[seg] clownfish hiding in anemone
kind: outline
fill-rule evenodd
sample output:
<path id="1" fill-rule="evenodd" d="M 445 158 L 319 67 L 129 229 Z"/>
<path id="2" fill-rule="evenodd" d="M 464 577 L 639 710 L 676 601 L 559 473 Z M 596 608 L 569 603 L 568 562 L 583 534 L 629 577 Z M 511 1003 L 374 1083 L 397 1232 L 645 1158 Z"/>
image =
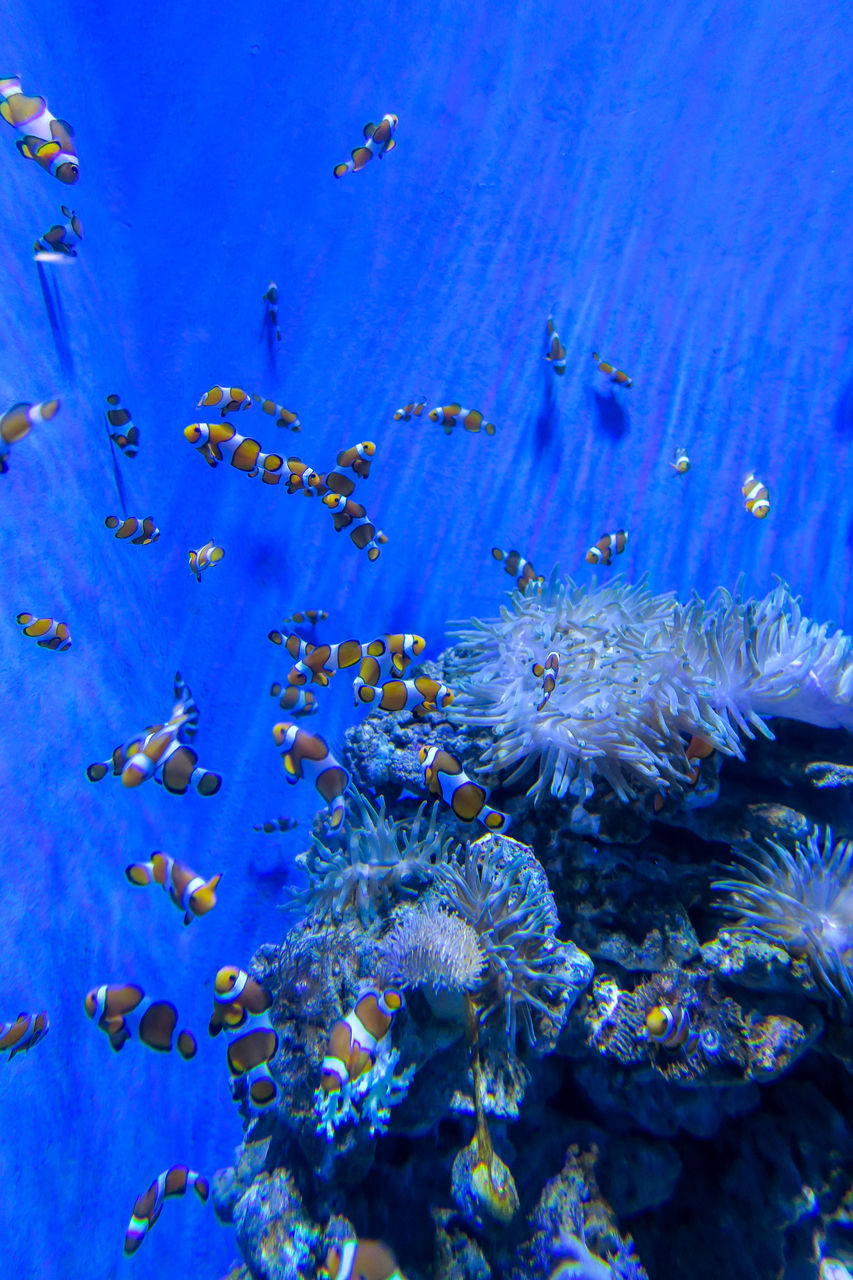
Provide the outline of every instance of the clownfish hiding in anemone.
<path id="1" fill-rule="evenodd" d="M 694 1046 L 698 1037 L 692 1027 L 689 1010 L 676 1005 L 660 1004 L 648 1009 L 645 1020 L 645 1029 L 648 1039 L 670 1050 L 685 1047 L 688 1053 Z"/>
<path id="2" fill-rule="evenodd" d="M 128 1256 L 133 1255 L 139 1248 L 145 1236 L 160 1216 L 166 1198 L 185 1195 L 190 1187 L 195 1191 L 202 1203 L 206 1203 L 209 1195 L 209 1186 L 207 1178 L 183 1165 L 175 1165 L 161 1173 L 144 1194 L 137 1198 L 125 1236 L 124 1253 Z"/>
<path id="3" fill-rule="evenodd" d="M 366 1239 L 351 1239 L 341 1244 L 330 1246 L 323 1266 L 318 1273 L 319 1280 L 405 1280 L 393 1254 L 381 1241 Z"/>
<path id="4" fill-rule="evenodd" d="M 395 114 L 386 113 L 378 125 L 368 122 L 363 129 L 364 143 L 352 151 L 350 160 L 335 166 L 333 171 L 335 178 L 340 178 L 349 171 L 358 171 L 364 168 L 375 154 L 379 159 L 397 146 L 395 134 L 399 119 Z"/>

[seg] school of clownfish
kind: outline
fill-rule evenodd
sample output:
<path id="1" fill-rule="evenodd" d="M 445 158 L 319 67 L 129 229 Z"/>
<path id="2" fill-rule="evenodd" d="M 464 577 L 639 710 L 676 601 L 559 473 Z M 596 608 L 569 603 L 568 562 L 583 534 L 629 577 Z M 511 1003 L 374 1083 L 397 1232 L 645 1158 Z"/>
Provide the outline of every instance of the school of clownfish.
<path id="1" fill-rule="evenodd" d="M 270 692 L 293 717 L 313 714 L 319 709 L 312 685 L 323 688 L 339 670 L 353 671 L 354 701 L 386 712 L 408 711 L 419 718 L 450 706 L 454 696 L 445 684 L 426 677 L 405 678 L 406 667 L 425 650 L 423 637 L 391 633 L 367 640 L 314 645 L 295 632 L 273 631 L 269 636 L 294 662 L 284 681 L 273 683 Z M 352 496 L 357 481 L 367 479 L 377 446 L 365 440 L 338 452 L 333 469 L 321 473 L 298 457 L 264 452 L 259 442 L 223 422 L 189 424 L 183 434 L 213 469 L 223 462 L 265 483 L 321 499 L 337 532 L 347 529 L 355 546 L 375 562 L 387 537 Z M 226 966 L 216 974 L 210 1036 L 225 1032 L 232 1092 L 254 1118 L 274 1104 L 278 1089 L 270 1068 L 279 1040 L 270 1020 L 271 996 L 240 967 Z M 172 794 L 184 795 L 192 785 L 204 797 L 218 793 L 222 776 L 200 765 L 193 744 L 198 725 L 198 708 L 178 672 L 171 716 L 115 746 L 109 759 L 88 765 L 87 778 L 96 783 L 111 773 L 130 789 L 152 778 Z M 197 1042 L 190 1030 L 178 1030 L 179 1014 L 170 1000 L 151 998 L 135 983 L 100 985 L 86 995 L 83 1008 L 118 1052 L 133 1038 L 158 1052 L 177 1050 L 186 1061 L 197 1055 Z M 367 1073 L 387 1041 L 395 1015 L 404 1005 L 403 991 L 364 986 L 351 1012 L 331 1028 L 317 1091 L 329 1095 Z M 0 78 L 0 116 L 21 135 L 16 144 L 22 155 L 68 186 L 77 183 L 80 169 L 70 124 L 52 115 L 44 98 L 25 96 L 18 76 Z M 274 725 L 273 734 L 289 784 L 309 777 L 328 809 L 328 824 L 334 832 L 344 823 L 349 775 L 323 739 L 289 720 Z M 436 745 L 420 748 L 423 786 L 466 822 L 480 821 L 490 832 L 506 831 L 510 819 L 487 804 L 489 792 L 465 773 L 456 757 Z M 214 909 L 221 871 L 207 878 L 165 852 L 154 852 L 147 861 L 130 864 L 124 874 L 133 887 L 159 885 L 182 914 L 185 926 Z M 161 1213 L 165 1200 L 194 1190 L 203 1204 L 209 1198 L 209 1181 L 186 1165 L 171 1166 L 136 1200 L 125 1238 L 125 1254 L 134 1254 Z M 402 1280 L 392 1253 L 378 1241 L 351 1240 L 329 1249 L 321 1274 L 331 1280 Z M 197 407 L 220 409 L 220 419 L 256 404 L 283 429 L 302 431 L 296 412 L 237 387 L 214 386 L 203 395 Z M 8 471 L 8 453 L 38 424 L 51 421 L 61 405 L 57 398 L 33 404 L 16 403 L 0 416 L 0 475 Z M 334 166 L 335 179 L 359 171 L 396 148 L 397 116 L 387 113 L 377 125 L 368 122 L 350 160 Z M 34 241 L 35 260 L 52 263 L 73 261 L 84 236 L 79 216 L 63 203 L 62 218 Z M 646 1015 L 646 1037 L 668 1049 L 690 1044 L 695 1036 L 687 1011 L 658 1004 Z M 0 1049 L 12 1057 L 35 1046 L 49 1031 L 46 1011 L 0 1023 Z M 110 443 L 128 460 L 138 455 L 141 434 L 117 394 L 106 396 L 105 422 Z M 425 415 L 449 434 L 456 428 L 492 436 L 497 428 L 480 412 L 455 402 L 430 409 Z M 22 611 L 15 620 L 40 647 L 64 653 L 72 644 L 66 624 Z M 161 537 L 153 516 L 108 515 L 103 522 L 118 540 L 145 546 Z M 623 529 L 599 537 L 585 554 L 588 564 L 608 566 L 625 550 L 629 533 Z M 522 590 L 544 581 L 518 551 L 491 550 Z M 751 472 L 741 486 L 747 512 L 762 520 L 770 513 L 769 488 Z M 543 711 L 559 679 L 559 656 L 554 650 L 531 668 L 542 685 L 537 710 Z M 549 314 L 545 357 L 558 377 L 566 376 L 568 355 Z M 188 553 L 190 570 L 198 577 L 222 559 L 225 551 L 211 540 Z M 263 296 L 267 332 L 280 341 L 277 287 L 272 280 Z M 593 352 L 596 367 L 616 388 L 632 388 L 631 376 Z M 396 410 L 394 421 L 421 420 L 427 401 L 422 396 Z M 319 609 L 293 614 L 284 624 L 315 627 L 328 616 Z M 692 467 L 686 447 L 677 446 L 670 467 L 682 476 Z M 282 816 L 254 828 L 265 833 L 289 830 L 296 823 Z M 687 755 L 700 762 L 712 748 L 694 738 Z"/>

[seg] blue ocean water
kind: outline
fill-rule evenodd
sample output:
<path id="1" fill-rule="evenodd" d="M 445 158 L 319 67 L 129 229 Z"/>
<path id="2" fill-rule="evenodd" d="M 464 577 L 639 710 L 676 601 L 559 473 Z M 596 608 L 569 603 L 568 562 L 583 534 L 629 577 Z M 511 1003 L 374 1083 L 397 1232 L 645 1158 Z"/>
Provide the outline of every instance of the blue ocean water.
<path id="1" fill-rule="evenodd" d="M 489 548 L 513 548 L 588 581 L 584 550 L 611 527 L 631 532 L 617 569 L 685 597 L 745 577 L 748 592 L 765 592 L 778 574 L 802 594 L 807 613 L 853 630 L 848 599 L 853 518 L 846 487 L 853 433 L 850 279 L 844 248 L 852 208 L 850 38 L 844 8 L 792 3 L 452 4 L 171 6 L 160 4 L 32 6 L 11 0 L 4 13 L 1 68 L 74 125 L 81 180 L 69 190 L 17 154 L 13 129 L 0 125 L 0 405 L 60 396 L 61 412 L 13 448 L 0 487 L 2 747 L 0 751 L 0 935 L 3 941 L 3 1020 L 38 1007 L 50 1011 L 49 1038 L 0 1070 L 0 1245 L 7 1275 L 54 1277 L 223 1275 L 236 1252 L 231 1232 L 193 1202 L 165 1215 L 140 1260 L 121 1256 L 132 1201 L 162 1167 L 181 1161 L 212 1174 L 242 1138 L 220 1046 L 206 1037 L 214 972 L 282 935 L 277 904 L 317 802 L 311 787 L 287 789 L 269 730 L 279 716 L 267 688 L 286 668 L 265 635 L 295 609 L 327 609 L 331 639 L 400 630 L 424 634 L 432 657 L 445 647 L 447 620 L 494 613 L 508 584 Z M 289 436 L 258 412 L 236 418 L 237 428 L 325 470 L 343 446 L 371 438 L 378 454 L 362 498 L 389 541 L 372 565 L 313 503 L 204 464 L 182 436 L 203 391 L 215 384 L 243 386 L 297 410 L 304 431 Z M 199 759 L 225 778 L 213 799 L 87 782 L 84 771 L 132 730 L 167 715 L 178 668 L 200 704 Z M 174 1000 L 200 1042 L 194 1063 L 129 1047 L 115 1056 L 82 1011 L 89 987 L 124 980 Z M 161 895 L 130 890 L 122 868 L 160 848 L 223 880 L 217 910 L 185 931 Z M 142 433 L 138 458 L 118 460 L 132 515 L 153 515 L 163 535 L 149 548 L 115 542 L 102 522 L 119 508 L 102 414 L 106 393 L 119 392 Z M 59 360 L 31 250 L 66 201 L 81 217 L 85 236 L 76 262 L 46 269 L 60 296 L 72 362 Z M 481 409 L 498 427 L 493 438 L 393 420 L 394 410 L 417 396 Z M 399 115 L 396 151 L 335 183 L 331 169 L 360 142 L 364 121 Z M 25 642 L 13 619 L 22 609 L 67 621 L 75 644 L 61 655 Z M 333 688 L 311 726 L 335 744 L 358 717 L 346 688 Z M 766 522 L 745 514 L 740 484 L 751 470 L 768 484 L 774 509 Z M 261 295 L 276 280 L 282 339 L 269 357 Z M 556 380 L 544 357 L 549 311 L 567 350 L 567 376 Z M 197 584 L 186 554 L 212 537 L 227 553 Z M 613 392 L 596 371 L 592 350 L 631 373 L 633 388 Z M 296 833 L 268 839 L 252 827 L 282 812 L 300 820 Z M 694 466 L 677 478 L 668 463 L 683 443 Z"/>

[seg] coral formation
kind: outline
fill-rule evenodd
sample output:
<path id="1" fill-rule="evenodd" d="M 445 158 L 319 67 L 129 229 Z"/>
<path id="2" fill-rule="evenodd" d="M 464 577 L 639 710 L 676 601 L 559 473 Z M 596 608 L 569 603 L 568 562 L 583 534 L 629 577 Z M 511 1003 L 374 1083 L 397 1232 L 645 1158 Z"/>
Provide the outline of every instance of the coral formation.
<path id="1" fill-rule="evenodd" d="M 480 762 L 481 769 L 513 769 L 510 780 L 537 770 L 528 794 L 578 795 L 580 802 L 592 794 L 594 774 L 603 776 L 623 801 L 633 797 L 639 785 L 661 789 L 689 785 L 692 775 L 683 737 L 696 737 L 727 755 L 743 758 L 741 735 L 752 738 L 755 730 L 772 738 L 765 718 L 780 715 L 830 727 L 853 726 L 853 639 L 803 617 L 798 600 L 781 584 L 761 600 L 746 601 L 719 588 L 706 604 L 697 597 L 682 607 L 671 594 L 654 596 L 643 582 L 632 587 L 619 580 L 589 589 L 559 578 L 556 569 L 541 593 L 534 584 L 512 591 L 498 618 L 456 625 L 457 651 L 448 656 L 447 671 L 457 695 L 450 719 L 492 727 L 495 736 Z M 532 668 L 549 650 L 558 653 L 559 677 L 546 708 L 538 710 L 540 684 Z"/>
<path id="2" fill-rule="evenodd" d="M 740 918 L 731 930 L 737 934 L 753 933 L 769 941 L 782 944 L 792 955 L 805 955 L 814 980 L 834 1002 L 853 1007 L 853 842 L 844 839 L 833 845 L 832 830 L 827 826 L 822 841 L 818 827 L 814 827 L 805 840 L 797 840 L 790 850 L 776 840 L 767 840 L 764 847 L 757 846 L 758 857 L 741 850 L 737 852 L 741 877 L 714 881 L 714 889 L 732 894 L 730 902 L 719 904 Z"/>

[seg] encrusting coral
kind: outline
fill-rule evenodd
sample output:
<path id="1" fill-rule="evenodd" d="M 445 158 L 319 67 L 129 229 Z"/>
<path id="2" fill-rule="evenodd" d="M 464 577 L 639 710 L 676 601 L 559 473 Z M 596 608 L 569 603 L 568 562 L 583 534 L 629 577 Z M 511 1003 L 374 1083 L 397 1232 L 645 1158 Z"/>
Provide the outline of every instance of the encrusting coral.
<path id="1" fill-rule="evenodd" d="M 457 649 L 448 654 L 446 670 L 457 696 L 449 718 L 459 723 L 492 727 L 495 737 L 480 760 L 481 771 L 513 769 L 510 781 L 537 770 L 528 794 L 589 797 L 596 773 L 607 780 L 622 800 L 631 799 L 639 785 L 663 790 L 691 781 L 685 739 L 696 737 L 725 754 L 743 758 L 741 736 L 772 735 L 764 720 L 779 715 L 826 727 L 853 727 L 853 638 L 803 617 L 799 602 L 782 583 L 761 600 L 746 601 L 719 588 L 706 604 L 697 597 L 682 607 L 672 594 L 652 595 L 644 581 L 632 587 L 620 579 L 588 588 L 559 578 L 556 568 L 545 586 L 512 591 L 498 618 L 456 625 Z M 541 683 L 532 668 L 553 650 L 559 656 L 559 675 L 551 698 L 540 711 Z"/>

